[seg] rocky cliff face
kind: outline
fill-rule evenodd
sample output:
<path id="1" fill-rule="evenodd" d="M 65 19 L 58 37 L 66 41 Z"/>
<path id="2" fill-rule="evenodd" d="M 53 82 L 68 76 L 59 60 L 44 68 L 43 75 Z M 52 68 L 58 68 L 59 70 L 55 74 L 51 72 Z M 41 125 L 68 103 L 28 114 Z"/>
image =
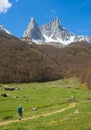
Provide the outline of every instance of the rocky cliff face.
<path id="1" fill-rule="evenodd" d="M 67 45 L 73 42 L 84 41 L 91 42 L 91 38 L 87 36 L 77 36 L 74 34 L 70 32 L 62 26 L 62 25 L 58 17 L 56 17 L 56 18 L 47 24 L 46 24 L 39 28 L 37 24 L 34 19 L 35 18 L 31 18 L 31 21 L 28 26 L 26 31 L 24 33 L 24 37 L 27 37 L 31 39 L 37 43 L 40 42 L 42 45 L 42 43 L 49 44 L 53 44 L 51 43 L 55 44 L 56 47 L 56 43 L 60 43 L 60 45 L 61 47 L 63 43 L 63 47 L 65 45 Z"/>
<path id="2" fill-rule="evenodd" d="M 37 24 L 34 19 L 35 18 L 31 18 L 31 20 L 28 26 L 26 31 L 24 33 L 23 37 L 27 37 L 34 40 L 39 40 L 44 41 L 44 38 Z"/>
<path id="3" fill-rule="evenodd" d="M 47 24 L 42 26 L 40 29 L 43 35 L 46 37 L 46 36 L 51 38 L 52 39 L 57 40 L 58 38 L 64 41 L 69 40 L 69 39 L 71 36 L 75 36 L 74 35 L 62 27 L 62 26 L 58 17 L 55 18 L 55 19 Z"/>

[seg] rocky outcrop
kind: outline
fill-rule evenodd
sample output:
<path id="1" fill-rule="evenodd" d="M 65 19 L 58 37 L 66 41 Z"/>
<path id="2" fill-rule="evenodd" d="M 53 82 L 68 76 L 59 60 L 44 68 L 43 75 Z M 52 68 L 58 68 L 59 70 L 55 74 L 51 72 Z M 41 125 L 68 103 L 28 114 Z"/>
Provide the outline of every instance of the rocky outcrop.
<path id="1" fill-rule="evenodd" d="M 58 17 L 56 17 L 56 18 L 47 24 L 46 24 L 39 28 L 37 24 L 34 19 L 35 18 L 31 18 L 31 21 L 28 26 L 26 31 L 24 33 L 24 40 L 26 36 L 28 39 L 29 41 L 29 39 L 37 43 L 52 45 L 50 44 L 54 43 L 52 44 L 58 47 L 59 46 L 64 46 L 69 44 L 73 42 L 77 42 L 82 41 L 90 42 L 91 44 L 91 37 L 87 36 L 81 36 L 79 35 L 77 36 L 69 31 L 63 27 Z M 60 44 L 55 44 L 58 43 Z"/>
<path id="2" fill-rule="evenodd" d="M 55 18 L 55 19 L 47 24 L 42 26 L 40 29 L 41 31 L 44 36 L 50 37 L 54 40 L 57 40 L 58 38 L 64 41 L 65 41 L 69 40 L 72 35 L 73 37 L 73 33 L 71 33 L 62 27 L 62 25 L 58 17 Z"/>
<path id="3" fill-rule="evenodd" d="M 34 19 L 35 18 L 31 18 L 31 20 L 28 26 L 26 31 L 24 33 L 23 37 L 27 37 L 33 40 L 39 40 L 44 41 L 44 38 L 37 24 Z"/>

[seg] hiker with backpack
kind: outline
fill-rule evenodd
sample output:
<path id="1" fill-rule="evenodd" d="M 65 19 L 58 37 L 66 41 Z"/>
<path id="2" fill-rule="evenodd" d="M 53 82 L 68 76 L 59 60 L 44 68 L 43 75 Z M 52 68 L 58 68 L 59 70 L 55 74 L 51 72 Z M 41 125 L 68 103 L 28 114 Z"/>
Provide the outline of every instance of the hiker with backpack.
<path id="1" fill-rule="evenodd" d="M 19 120 L 21 120 L 22 116 L 22 108 L 21 104 L 18 108 Z"/>

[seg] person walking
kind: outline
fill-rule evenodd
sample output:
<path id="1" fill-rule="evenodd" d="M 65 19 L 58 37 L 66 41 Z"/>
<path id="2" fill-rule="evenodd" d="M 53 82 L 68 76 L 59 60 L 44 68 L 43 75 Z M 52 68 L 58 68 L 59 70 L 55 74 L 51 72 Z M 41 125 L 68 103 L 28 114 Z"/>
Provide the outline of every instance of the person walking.
<path id="1" fill-rule="evenodd" d="M 22 107 L 21 104 L 18 108 L 18 110 L 19 120 L 21 120 L 22 116 Z"/>

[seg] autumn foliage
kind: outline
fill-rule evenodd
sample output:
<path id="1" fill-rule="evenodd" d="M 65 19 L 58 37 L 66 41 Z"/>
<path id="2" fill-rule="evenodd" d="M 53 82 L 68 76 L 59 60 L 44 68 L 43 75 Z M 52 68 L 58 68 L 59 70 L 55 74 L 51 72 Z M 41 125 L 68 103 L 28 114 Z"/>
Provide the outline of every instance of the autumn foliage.
<path id="1" fill-rule="evenodd" d="M 80 78 L 82 83 L 86 83 L 91 89 L 91 83 L 90 79 L 91 75 L 91 44 L 84 42 L 73 43 L 63 48 L 57 48 L 53 46 L 49 45 L 38 45 L 33 43 L 31 44 L 26 43 L 13 36 L 9 35 L 5 33 L 0 33 L 0 83 L 4 83 L 21 82 L 29 82 L 36 81 L 40 82 L 45 81 L 60 79 L 65 77 L 68 78 L 74 76 L 76 76 Z"/>

